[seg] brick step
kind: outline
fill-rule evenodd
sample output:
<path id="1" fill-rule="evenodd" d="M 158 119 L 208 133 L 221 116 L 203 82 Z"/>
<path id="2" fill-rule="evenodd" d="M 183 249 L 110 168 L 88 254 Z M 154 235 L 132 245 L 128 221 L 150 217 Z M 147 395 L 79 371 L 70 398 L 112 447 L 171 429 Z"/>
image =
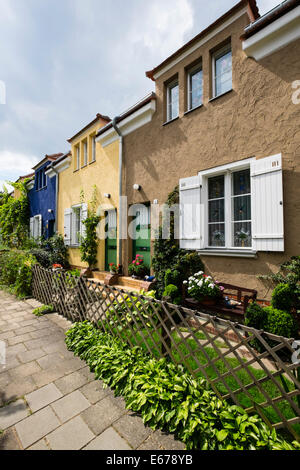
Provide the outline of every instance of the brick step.
<path id="1" fill-rule="evenodd" d="M 127 277 L 123 276 L 118 278 L 118 285 L 126 287 L 131 287 L 140 290 L 142 289 L 144 281 L 140 280 L 132 279 L 131 277 Z"/>
<path id="2" fill-rule="evenodd" d="M 107 275 L 108 276 L 110 273 L 109 272 L 101 271 L 102 272 L 98 271 L 94 271 L 93 274 L 93 278 L 101 281 L 104 281 Z"/>

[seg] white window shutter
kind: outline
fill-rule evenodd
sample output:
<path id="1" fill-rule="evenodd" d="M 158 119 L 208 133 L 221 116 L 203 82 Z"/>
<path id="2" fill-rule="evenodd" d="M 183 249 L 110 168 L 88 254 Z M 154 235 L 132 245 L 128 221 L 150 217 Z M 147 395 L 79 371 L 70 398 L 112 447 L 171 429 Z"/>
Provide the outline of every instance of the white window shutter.
<path id="1" fill-rule="evenodd" d="M 40 238 L 42 235 L 42 216 L 40 215 L 37 216 L 38 220 L 38 237 Z"/>
<path id="2" fill-rule="evenodd" d="M 83 203 L 81 207 L 80 218 L 80 233 L 82 237 L 85 237 L 86 233 L 86 228 L 84 224 L 83 225 L 83 221 L 87 219 L 88 215 L 88 205 L 85 203 Z"/>
<path id="3" fill-rule="evenodd" d="M 192 250 L 201 249 L 203 246 L 203 226 L 201 223 L 201 194 L 200 175 L 188 178 L 181 179 L 179 183 L 180 187 L 180 217 L 179 221 L 180 225 L 180 248 L 188 250 Z"/>
<path id="4" fill-rule="evenodd" d="M 31 216 L 30 221 L 29 230 L 30 238 L 34 238 L 34 218 L 32 217 Z"/>
<path id="5" fill-rule="evenodd" d="M 70 246 L 71 242 L 71 226 L 72 214 L 72 210 L 69 208 L 64 210 L 64 239 L 65 245 Z"/>
<path id="6" fill-rule="evenodd" d="M 108 230 L 112 229 L 116 229 L 117 227 L 117 212 L 114 208 L 113 210 L 109 210 L 107 214 L 107 220 Z"/>
<path id="7" fill-rule="evenodd" d="M 282 166 L 282 156 L 280 154 L 271 157 L 255 160 L 251 163 L 251 181 L 252 203 L 252 227 L 253 249 L 257 251 L 269 251 L 284 252 L 284 227 L 283 204 L 283 189 Z"/>

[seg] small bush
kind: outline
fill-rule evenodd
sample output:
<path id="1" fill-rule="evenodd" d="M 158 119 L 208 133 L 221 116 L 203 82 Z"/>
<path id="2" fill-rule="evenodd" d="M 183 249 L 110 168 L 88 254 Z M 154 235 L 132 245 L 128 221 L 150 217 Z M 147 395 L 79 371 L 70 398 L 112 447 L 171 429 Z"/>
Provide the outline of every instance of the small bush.
<path id="1" fill-rule="evenodd" d="M 292 315 L 288 312 L 271 307 L 266 307 L 262 310 L 264 310 L 265 316 L 265 320 L 263 324 L 264 330 L 269 332 L 275 335 L 282 336 L 287 338 L 291 338 L 297 336 L 297 330 L 296 326 L 295 321 Z"/>
<path id="2" fill-rule="evenodd" d="M 260 305 L 255 302 L 249 305 L 246 312 L 245 317 L 245 325 L 248 326 L 252 327 L 259 330 L 263 328 L 264 323 L 266 314 L 265 314 L 264 310 Z"/>
<path id="3" fill-rule="evenodd" d="M 47 269 L 48 268 L 52 265 L 52 256 L 50 252 L 45 250 L 46 249 L 39 248 L 35 248 L 30 250 L 31 254 L 36 258 L 39 264 L 43 267 Z"/>
<path id="4" fill-rule="evenodd" d="M 291 285 L 282 283 L 281 283 L 277 285 L 273 291 L 272 296 L 272 306 L 275 308 L 280 310 L 291 311 L 291 310 L 295 303 L 295 294 L 294 290 Z"/>
<path id="5" fill-rule="evenodd" d="M 11 250 L 0 255 L 0 284 L 9 287 L 11 291 L 20 297 L 25 297 L 31 295 L 32 267 L 37 262 L 35 257 L 28 252 L 17 250 Z"/>
<path id="6" fill-rule="evenodd" d="M 174 304 L 180 304 L 181 302 L 181 295 L 180 295 L 178 287 L 172 284 L 168 284 L 170 285 L 167 285 L 164 291 L 163 296 L 165 300 L 169 301 Z"/>

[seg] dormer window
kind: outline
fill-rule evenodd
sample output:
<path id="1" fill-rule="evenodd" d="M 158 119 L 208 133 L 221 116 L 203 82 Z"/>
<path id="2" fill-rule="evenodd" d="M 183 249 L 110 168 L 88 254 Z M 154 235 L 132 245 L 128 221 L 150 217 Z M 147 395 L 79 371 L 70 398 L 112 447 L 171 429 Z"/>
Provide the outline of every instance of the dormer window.
<path id="1" fill-rule="evenodd" d="M 177 118 L 179 115 L 179 88 L 178 79 L 174 80 L 174 81 L 167 85 L 167 121 L 170 121 Z"/>

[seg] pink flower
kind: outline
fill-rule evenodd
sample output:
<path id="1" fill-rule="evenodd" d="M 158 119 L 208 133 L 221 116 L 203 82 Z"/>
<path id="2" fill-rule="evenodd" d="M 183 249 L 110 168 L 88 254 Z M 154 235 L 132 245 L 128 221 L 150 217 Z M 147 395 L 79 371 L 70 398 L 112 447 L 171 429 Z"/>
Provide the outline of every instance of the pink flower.
<path id="1" fill-rule="evenodd" d="M 222 286 L 220 286 L 220 290 L 223 291 L 226 289 Z"/>
<path id="2" fill-rule="evenodd" d="M 137 261 L 133 261 L 132 264 L 135 264 L 136 262 Z"/>

